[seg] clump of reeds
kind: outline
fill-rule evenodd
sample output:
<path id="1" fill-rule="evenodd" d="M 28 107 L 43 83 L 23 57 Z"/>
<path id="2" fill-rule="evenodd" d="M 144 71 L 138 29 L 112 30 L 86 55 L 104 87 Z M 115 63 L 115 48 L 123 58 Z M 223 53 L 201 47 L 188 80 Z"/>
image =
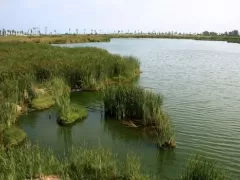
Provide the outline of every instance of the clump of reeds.
<path id="1" fill-rule="evenodd" d="M 145 175 L 141 172 L 139 160 L 135 157 L 129 155 L 127 160 L 124 164 L 120 162 L 116 155 L 109 150 L 100 147 L 92 148 L 80 147 L 82 148 L 74 148 L 67 153 L 68 154 L 61 157 L 61 158 L 54 155 L 52 151 L 48 149 L 42 149 L 36 145 L 26 144 L 16 148 L 9 148 L 8 151 L 0 150 L 1 155 L 0 162 L 0 179 L 36 179 L 36 177 L 40 178 L 45 176 L 54 175 L 62 179 L 69 179 L 73 180 L 86 179 L 92 179 L 105 180 L 109 179 L 130 180 L 147 180 L 148 176 Z"/>
<path id="2" fill-rule="evenodd" d="M 221 166 L 219 166 L 218 162 L 212 159 L 202 155 L 196 155 L 195 157 L 189 160 L 187 165 L 186 170 L 180 177 L 176 178 L 176 180 L 227 180 L 231 179 L 224 169 L 223 170 Z"/>
<path id="3" fill-rule="evenodd" d="M 65 125 L 71 124 L 75 122 L 77 120 L 81 120 L 87 117 L 88 116 L 88 112 L 86 108 L 77 104 L 70 104 L 70 108 L 69 110 L 65 112 L 61 112 L 58 121 L 60 124 Z"/>
<path id="4" fill-rule="evenodd" d="M 169 141 L 171 142 L 174 141 L 174 129 L 168 116 L 164 111 L 162 106 L 163 104 L 163 96 L 159 94 L 156 94 L 151 91 L 145 90 L 143 88 L 136 86 L 127 86 L 120 85 L 116 86 L 110 86 L 104 89 L 104 108 L 106 115 L 113 117 L 119 120 L 132 121 L 138 125 L 142 126 L 150 131 L 154 131 L 156 133 L 160 143 L 161 139 L 161 144 Z"/>
<path id="5" fill-rule="evenodd" d="M 69 87 L 66 83 L 63 78 L 53 78 L 51 81 L 51 88 L 52 94 L 55 100 L 59 110 L 59 117 L 58 121 L 59 123 L 64 125 L 71 124 L 77 120 L 79 120 L 87 117 L 88 113 L 86 109 L 82 106 L 75 104 L 71 104 L 70 99 L 70 92 L 71 92 Z"/>
<path id="6" fill-rule="evenodd" d="M 0 124 L 6 124 L 7 127 L 9 127 L 16 122 L 17 114 L 16 107 L 13 103 L 5 102 L 1 102 L 0 105 Z"/>

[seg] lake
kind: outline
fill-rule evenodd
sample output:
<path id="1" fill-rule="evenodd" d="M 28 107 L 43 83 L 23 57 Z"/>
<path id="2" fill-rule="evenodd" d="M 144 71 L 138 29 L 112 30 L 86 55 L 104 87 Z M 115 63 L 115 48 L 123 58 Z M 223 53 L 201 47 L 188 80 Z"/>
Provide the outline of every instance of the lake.
<path id="1" fill-rule="evenodd" d="M 118 121 L 104 120 L 104 115 L 100 109 L 99 95 L 86 93 L 82 94 L 76 93 L 72 94 L 72 100 L 78 103 L 81 103 L 89 107 L 89 115 L 87 119 L 79 122 L 71 127 L 61 127 L 57 125 L 55 110 L 50 110 L 30 113 L 29 115 L 21 117 L 20 125 L 26 132 L 31 141 L 37 140 L 41 146 L 46 146 L 51 147 L 56 151 L 60 153 L 65 149 L 72 146 L 79 146 L 85 143 L 94 146 L 100 145 L 104 147 L 110 148 L 121 157 L 125 157 L 128 152 L 133 152 L 139 156 L 144 170 L 152 174 L 158 174 L 160 179 L 165 179 L 173 177 L 183 170 L 183 167 L 188 157 L 197 153 L 203 153 L 219 161 L 226 169 L 232 173 L 233 179 L 240 179 L 240 45 L 223 42 L 200 41 L 188 40 L 160 39 L 112 39 L 110 43 L 92 43 L 59 45 L 71 47 L 93 46 L 103 48 L 112 53 L 124 55 L 132 55 L 138 57 L 141 63 L 141 70 L 143 71 L 137 83 L 141 86 L 164 95 L 165 108 L 169 115 L 176 129 L 176 137 L 177 145 L 176 149 L 168 151 L 161 151 L 154 146 L 149 139 L 137 131 L 123 126 Z M 48 118 L 51 113 L 51 119 Z"/>

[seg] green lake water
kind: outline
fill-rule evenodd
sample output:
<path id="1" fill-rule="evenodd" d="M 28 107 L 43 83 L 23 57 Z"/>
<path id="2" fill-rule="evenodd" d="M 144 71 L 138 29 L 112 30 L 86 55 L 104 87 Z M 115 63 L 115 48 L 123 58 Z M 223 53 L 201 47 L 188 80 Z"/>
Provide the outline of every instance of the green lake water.
<path id="1" fill-rule="evenodd" d="M 25 130 L 30 141 L 37 141 L 41 146 L 53 148 L 57 152 L 62 153 L 66 149 L 72 146 L 80 146 L 85 143 L 92 146 L 100 145 L 104 147 L 110 148 L 122 158 L 129 152 L 133 152 L 139 156 L 142 164 L 143 169 L 149 173 L 158 175 L 160 179 L 167 179 L 175 176 L 184 169 L 184 165 L 188 157 L 197 153 L 203 153 L 219 161 L 232 175 L 233 179 L 240 179 L 240 45 L 223 42 L 198 41 L 190 40 L 152 39 L 112 39 L 110 43 L 93 43 L 61 45 L 70 47 L 93 46 L 107 49 L 109 52 L 124 55 L 132 55 L 138 57 L 141 62 L 141 70 L 143 71 L 137 83 L 141 86 L 163 94 L 165 98 L 165 108 L 174 124 L 176 129 L 176 135 L 177 145 L 176 149 L 168 151 L 162 151 L 158 149 L 152 144 L 150 140 L 138 131 L 125 127 L 118 122 L 113 120 L 105 120 L 104 115 L 101 111 L 101 103 L 98 93 L 73 93 L 71 98 L 74 102 L 86 105 L 89 109 L 89 116 L 84 120 L 79 122 L 71 127 L 62 127 L 56 124 L 56 114 L 54 109 L 40 112 L 34 112 L 22 117 L 20 121 L 20 126 Z"/>

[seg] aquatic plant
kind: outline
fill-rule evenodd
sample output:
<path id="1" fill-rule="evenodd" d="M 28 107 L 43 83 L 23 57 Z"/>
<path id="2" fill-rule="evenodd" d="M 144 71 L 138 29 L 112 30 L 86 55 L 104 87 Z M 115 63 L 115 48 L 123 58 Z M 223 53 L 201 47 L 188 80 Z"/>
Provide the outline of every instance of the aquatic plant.
<path id="1" fill-rule="evenodd" d="M 197 155 L 193 158 L 189 159 L 189 160 L 187 164 L 185 172 L 182 175 L 175 179 L 178 180 L 227 180 L 231 179 L 227 173 L 223 170 L 221 166 L 219 166 L 218 162 L 206 156 L 201 155 Z"/>
<path id="2" fill-rule="evenodd" d="M 77 120 L 79 120 L 87 117 L 88 113 L 86 109 L 82 106 L 76 104 L 72 104 L 70 101 L 70 89 L 69 87 L 66 83 L 63 78 L 59 78 L 55 77 L 50 81 L 51 85 L 51 92 L 55 100 L 58 107 L 59 114 L 58 123 L 59 123 L 63 125 L 71 124 Z"/>
<path id="3" fill-rule="evenodd" d="M 140 165 L 139 160 L 135 157 L 128 155 L 126 163 L 120 162 L 116 155 L 109 150 L 101 147 L 91 148 L 82 147 L 78 148 L 73 148 L 66 154 L 60 158 L 55 155 L 50 149 L 42 149 L 37 145 L 32 145 L 28 143 L 21 146 L 14 148 L 10 148 L 6 151 L 0 149 L 1 158 L 0 159 L 0 179 L 31 179 L 40 178 L 45 176 L 54 175 L 60 179 L 66 179 L 77 180 L 81 179 L 102 180 L 110 179 L 129 180 L 145 180 L 149 179 L 147 175 L 144 175 L 140 169 Z"/>
<path id="4" fill-rule="evenodd" d="M 68 111 L 62 112 L 60 112 L 60 116 L 58 120 L 59 123 L 63 125 L 66 125 L 74 123 L 77 120 L 81 120 L 87 117 L 88 116 L 88 112 L 86 108 L 82 106 L 76 104 L 72 104 L 72 102 L 69 106 L 69 107 Z"/>
<path id="5" fill-rule="evenodd" d="M 159 94 L 156 94 L 151 91 L 145 90 L 143 88 L 136 86 L 131 86 L 119 85 L 117 86 L 110 86 L 104 89 L 104 99 L 103 97 L 105 114 L 109 116 L 113 117 L 119 120 L 123 120 L 128 121 L 132 123 L 132 120 L 137 126 L 141 126 L 146 129 L 152 132 L 153 131 L 157 135 L 160 145 L 166 141 L 170 141 L 170 142 L 174 141 L 174 129 L 168 116 L 164 111 L 162 106 L 163 104 L 163 96 Z"/>
<path id="6" fill-rule="evenodd" d="M 13 103 L 5 102 L 1 102 L 0 105 L 0 115 L 1 113 L 0 120 L 0 124 L 6 124 L 7 127 L 9 127 L 16 122 L 17 114 L 16 107 Z"/>

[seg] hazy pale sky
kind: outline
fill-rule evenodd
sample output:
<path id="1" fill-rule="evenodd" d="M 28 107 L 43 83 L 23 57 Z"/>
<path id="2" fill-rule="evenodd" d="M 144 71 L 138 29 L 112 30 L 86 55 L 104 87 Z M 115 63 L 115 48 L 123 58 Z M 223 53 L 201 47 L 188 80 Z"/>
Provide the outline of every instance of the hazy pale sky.
<path id="1" fill-rule="evenodd" d="M 77 27 L 82 33 L 85 28 L 88 32 L 92 29 L 101 30 L 105 32 L 116 30 L 132 31 L 136 30 L 149 31 L 155 30 L 160 31 L 197 32 L 201 32 L 205 30 L 221 32 L 225 31 L 229 31 L 233 29 L 240 29 L 240 0 L 0 0 L 0 28 L 20 30 L 26 30 L 32 27 L 40 27 L 42 32 L 44 32 L 44 27 L 47 26 L 49 32 L 55 29 L 59 32 L 68 32 L 69 27 L 73 31 L 75 31 Z"/>

